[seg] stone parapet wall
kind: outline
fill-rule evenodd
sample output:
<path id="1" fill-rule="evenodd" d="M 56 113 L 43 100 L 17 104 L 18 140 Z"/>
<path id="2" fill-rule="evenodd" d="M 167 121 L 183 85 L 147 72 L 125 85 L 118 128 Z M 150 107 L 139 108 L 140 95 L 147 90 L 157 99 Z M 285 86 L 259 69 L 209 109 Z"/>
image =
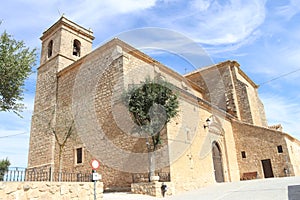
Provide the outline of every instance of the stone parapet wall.
<path id="1" fill-rule="evenodd" d="M 40 199 L 45 200 L 55 200 L 59 199 L 68 200 L 70 199 L 75 200 L 90 200 L 94 199 L 94 183 L 92 182 L 33 182 L 0 182 L 0 200 L 36 200 Z M 97 182 L 97 200 L 103 199 L 103 182 Z"/>
<path id="2" fill-rule="evenodd" d="M 137 194 L 141 194 L 153 196 L 158 197 L 163 197 L 162 194 L 161 188 L 162 184 L 162 182 L 145 182 L 143 183 L 135 183 L 131 184 L 131 192 Z M 170 196 L 175 194 L 175 188 L 172 182 L 164 182 L 167 186 L 167 191 L 165 194 L 165 196 Z"/>

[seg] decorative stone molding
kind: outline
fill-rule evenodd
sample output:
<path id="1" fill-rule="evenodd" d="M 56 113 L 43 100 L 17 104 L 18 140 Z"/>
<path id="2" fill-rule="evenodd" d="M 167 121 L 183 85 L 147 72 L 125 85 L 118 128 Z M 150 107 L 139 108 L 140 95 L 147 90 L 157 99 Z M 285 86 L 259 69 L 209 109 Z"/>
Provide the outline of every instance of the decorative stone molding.
<path id="1" fill-rule="evenodd" d="M 212 115 L 209 119 L 211 120 L 209 127 L 209 132 L 212 133 L 216 134 L 217 135 L 224 136 L 224 131 L 222 125 L 220 121 L 216 116 Z"/>
<path id="2" fill-rule="evenodd" d="M 283 128 L 281 124 L 275 124 L 277 125 L 268 126 L 269 129 L 272 129 L 277 131 L 281 131 L 282 133 L 283 129 Z"/>

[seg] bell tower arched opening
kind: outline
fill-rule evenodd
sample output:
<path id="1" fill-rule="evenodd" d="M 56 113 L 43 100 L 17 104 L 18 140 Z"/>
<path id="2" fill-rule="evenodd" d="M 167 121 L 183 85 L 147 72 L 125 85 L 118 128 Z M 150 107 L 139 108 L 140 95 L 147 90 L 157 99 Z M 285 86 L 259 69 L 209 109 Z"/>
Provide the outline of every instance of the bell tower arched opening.
<path id="1" fill-rule="evenodd" d="M 48 52 L 48 57 L 49 59 L 52 55 L 53 49 L 53 40 L 51 40 L 48 44 L 48 50 L 47 48 Z"/>
<path id="2" fill-rule="evenodd" d="M 75 39 L 73 43 L 73 55 L 76 56 L 80 57 L 81 51 L 81 44 L 79 40 Z"/>

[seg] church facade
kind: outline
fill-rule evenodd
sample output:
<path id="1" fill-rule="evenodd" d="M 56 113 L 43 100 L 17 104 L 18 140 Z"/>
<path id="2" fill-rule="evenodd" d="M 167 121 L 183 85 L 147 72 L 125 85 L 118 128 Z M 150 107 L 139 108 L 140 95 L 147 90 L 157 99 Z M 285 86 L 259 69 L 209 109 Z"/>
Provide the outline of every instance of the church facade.
<path id="1" fill-rule="evenodd" d="M 44 32 L 41 38 L 42 43 L 41 60 L 38 72 L 35 101 L 31 129 L 28 164 L 28 170 L 38 170 L 56 172 L 82 172 L 91 171 L 90 161 L 97 158 L 101 164 L 98 171 L 102 176 L 105 189 L 117 189 L 128 188 L 132 183 L 141 181 L 149 170 L 149 153 L 147 149 L 147 139 L 132 133 L 134 125 L 122 100 L 123 93 L 133 85 L 142 85 L 147 78 L 165 80 L 172 85 L 172 89 L 178 94 L 180 107 L 178 116 L 172 119 L 161 131 L 163 142 L 158 150 L 154 152 L 155 171 L 162 181 L 171 183 L 178 192 L 201 187 L 218 182 L 227 182 L 258 178 L 268 178 L 300 175 L 300 142 L 288 134 L 283 132 L 280 125 L 268 126 L 263 105 L 257 93 L 258 87 L 241 69 L 237 61 L 227 61 L 197 70 L 185 75 L 181 75 L 126 43 L 116 38 L 92 51 L 93 33 L 62 16 L 57 22 Z"/>

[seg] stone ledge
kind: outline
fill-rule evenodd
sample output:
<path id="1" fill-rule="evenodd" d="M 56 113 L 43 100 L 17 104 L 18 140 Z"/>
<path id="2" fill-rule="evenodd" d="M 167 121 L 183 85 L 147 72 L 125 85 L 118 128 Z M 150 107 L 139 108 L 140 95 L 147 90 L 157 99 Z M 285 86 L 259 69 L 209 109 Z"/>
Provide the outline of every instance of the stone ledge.
<path id="1" fill-rule="evenodd" d="M 161 188 L 162 184 L 162 182 L 145 182 L 143 183 L 132 183 L 131 186 L 131 192 L 135 194 L 141 194 L 148 195 L 156 197 L 163 197 L 162 194 Z M 170 196 L 175 194 L 175 188 L 172 182 L 163 182 L 167 185 L 167 189 L 168 188 L 166 193 L 165 196 Z"/>

